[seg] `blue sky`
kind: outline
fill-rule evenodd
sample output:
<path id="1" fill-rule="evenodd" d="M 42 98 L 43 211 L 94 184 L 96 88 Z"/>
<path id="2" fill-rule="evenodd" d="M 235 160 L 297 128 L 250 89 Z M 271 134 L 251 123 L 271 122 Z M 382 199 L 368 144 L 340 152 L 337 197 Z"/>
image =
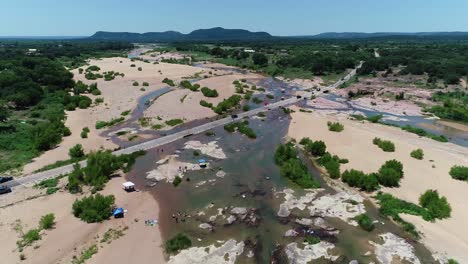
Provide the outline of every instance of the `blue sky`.
<path id="1" fill-rule="evenodd" d="M 83 36 L 90 35 L 99 30 L 140 32 L 174 30 L 187 33 L 195 29 L 219 26 L 227 28 L 243 28 L 255 31 L 266 31 L 274 35 L 307 35 L 330 31 L 343 32 L 375 32 L 458 31 L 468 31 L 468 0 L 462 0 L 258 0 L 114 0 L 0 0 L 0 36 Z"/>

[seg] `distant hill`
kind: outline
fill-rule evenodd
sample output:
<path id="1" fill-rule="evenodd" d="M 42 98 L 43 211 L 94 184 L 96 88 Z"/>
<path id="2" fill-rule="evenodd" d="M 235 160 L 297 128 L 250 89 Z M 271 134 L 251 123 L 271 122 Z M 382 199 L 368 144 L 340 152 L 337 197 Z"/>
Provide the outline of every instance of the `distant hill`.
<path id="1" fill-rule="evenodd" d="M 468 32 L 418 32 L 414 33 L 392 32 L 379 32 L 373 33 L 351 32 L 341 32 L 343 33 L 335 32 L 327 32 L 319 34 L 308 36 L 298 36 L 299 38 L 318 39 L 350 39 L 383 38 L 399 38 L 403 37 L 410 38 L 443 38 L 464 37 L 468 37 Z"/>
<path id="2" fill-rule="evenodd" d="M 196 30 L 188 34 L 184 34 L 176 31 L 156 32 L 141 33 L 119 32 L 108 32 L 100 31 L 88 38 L 94 40 L 110 40 L 121 41 L 144 42 L 159 42 L 182 41 L 201 41 L 205 40 L 210 41 L 235 40 L 262 40 L 272 38 L 271 34 L 264 32 L 253 32 L 241 29 L 225 29 L 217 26 L 216 28 Z"/>

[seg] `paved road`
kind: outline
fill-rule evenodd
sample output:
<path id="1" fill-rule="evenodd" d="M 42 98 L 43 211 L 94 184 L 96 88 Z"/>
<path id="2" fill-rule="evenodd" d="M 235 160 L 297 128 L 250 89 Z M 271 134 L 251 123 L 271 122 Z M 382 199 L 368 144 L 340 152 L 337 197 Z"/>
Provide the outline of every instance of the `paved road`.
<path id="1" fill-rule="evenodd" d="M 255 115 L 259 113 L 293 104 L 304 99 L 293 97 L 283 100 L 245 112 L 239 114 L 236 119 L 229 117 L 217 120 L 192 128 L 188 129 L 156 139 L 148 141 L 113 152 L 114 155 L 129 154 L 141 150 L 146 150 L 162 146 L 175 141 L 194 134 L 199 134 L 214 128 L 225 125 L 231 122 L 242 119 L 243 117 L 247 117 Z M 7 186 L 11 187 L 38 182 L 42 180 L 66 174 L 73 170 L 73 165 L 67 165 L 62 167 L 57 168 L 42 172 L 36 173 L 19 178 L 6 184 Z M 353 77 L 356 73 L 356 70 L 362 65 L 362 61 L 359 66 L 353 70 L 346 76 L 327 88 L 336 88 Z M 304 98 L 310 98 L 313 93 L 309 92 L 304 94 Z M 82 166 L 86 166 L 86 160 L 79 163 Z M 315 93 L 315 95 L 319 95 L 321 93 Z"/>

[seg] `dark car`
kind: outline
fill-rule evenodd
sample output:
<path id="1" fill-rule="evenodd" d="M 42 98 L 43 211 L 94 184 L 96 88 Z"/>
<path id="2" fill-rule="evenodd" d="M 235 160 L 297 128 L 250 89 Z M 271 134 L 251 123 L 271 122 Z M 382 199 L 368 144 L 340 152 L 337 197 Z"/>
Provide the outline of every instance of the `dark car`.
<path id="1" fill-rule="evenodd" d="M 233 114 L 232 113 L 231 118 L 234 119 L 238 118 L 238 115 L 237 114 Z"/>
<path id="2" fill-rule="evenodd" d="M 299 95 L 296 96 L 297 99 L 301 99 L 303 97 Z"/>
<path id="3" fill-rule="evenodd" d="M 3 194 L 10 193 L 12 191 L 11 188 L 10 188 L 6 186 L 0 186 L 0 195 Z"/>
<path id="4" fill-rule="evenodd" d="M 13 177 L 7 176 L 1 176 L 0 179 L 0 183 L 3 183 L 13 180 Z"/>

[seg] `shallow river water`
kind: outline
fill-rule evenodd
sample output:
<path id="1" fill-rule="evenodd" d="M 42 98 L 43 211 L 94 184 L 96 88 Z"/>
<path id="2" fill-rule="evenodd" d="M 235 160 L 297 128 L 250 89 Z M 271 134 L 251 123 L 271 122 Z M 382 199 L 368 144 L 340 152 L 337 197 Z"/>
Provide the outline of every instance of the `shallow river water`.
<path id="1" fill-rule="evenodd" d="M 206 246 L 230 239 L 244 241 L 246 245 L 243 254 L 238 258 L 236 263 L 287 263 L 283 248 L 287 244 L 294 242 L 302 243 L 305 237 L 286 237 L 285 232 L 291 229 L 300 230 L 301 226 L 294 221 L 301 218 L 315 218 L 306 210 L 294 209 L 289 217 L 281 217 L 277 215 L 280 205 L 284 200 L 284 195 L 277 193 L 287 189 L 293 189 L 295 197 L 303 196 L 305 192 L 281 176 L 273 158 L 276 147 L 285 140 L 290 120 L 281 110 L 268 111 L 265 121 L 255 118 L 249 119 L 249 124 L 258 136 L 253 140 L 238 133 L 228 133 L 222 127 L 213 129 L 215 136 L 195 135 L 147 152 L 145 156 L 139 158 L 127 178 L 135 183 L 139 189 L 150 192 L 159 202 L 160 210 L 159 215 L 154 216 L 158 221 L 164 240 L 168 239 L 180 232 L 186 233 L 192 240 L 194 246 Z M 323 217 L 325 225 L 340 232 L 333 236 L 323 236 L 323 240 L 332 242 L 336 247 L 329 252 L 340 257 L 335 263 L 348 263 L 352 260 L 357 260 L 361 263 L 375 262 L 374 247 L 368 241 L 380 242 L 378 235 L 390 232 L 407 239 L 415 248 L 415 252 L 422 263 L 435 263 L 427 249 L 421 244 L 413 240 L 402 232 L 401 228 L 379 216 L 377 209 L 366 200 L 365 205 L 367 213 L 378 222 L 374 231 L 366 232 L 337 218 Z M 161 182 L 157 183 L 145 178 L 148 172 L 157 168 L 156 161 L 173 154 L 179 155 L 178 160 L 195 164 L 200 159 L 206 159 L 211 168 L 186 172 L 181 184 L 176 188 L 170 183 Z M 183 149 L 185 142 L 195 140 L 205 143 L 216 141 L 227 157 L 226 159 L 215 159 L 205 155 L 195 156 L 192 149 Z M 237 207 L 244 207 L 255 215 L 256 223 L 237 221 L 228 226 L 226 218 L 231 210 Z M 163 90 L 148 95 L 140 100 L 139 107 L 128 121 L 112 130 L 113 131 L 134 124 L 144 109 L 143 103 L 167 91 Z M 320 173 L 313 165 L 308 157 L 302 156 L 313 175 L 320 181 L 324 190 L 319 196 L 333 196 L 337 191 L 327 186 Z M 262 84 L 279 100 L 284 84 L 268 77 Z M 183 125 L 173 131 L 207 122 L 203 120 Z M 209 222 L 213 227 L 213 231 L 202 229 L 198 225 Z M 180 213 L 188 216 L 182 221 L 176 221 L 172 216 Z M 114 135 L 113 140 L 123 147 L 131 143 L 119 141 Z M 333 263 L 329 260 L 321 259 L 313 263 Z M 162 136 L 162 132 L 151 132 L 152 137 Z M 220 170 L 226 173 L 223 178 L 216 175 Z M 313 226 L 315 233 L 320 235 L 321 229 Z M 248 252 L 252 252 L 253 256 L 248 257 Z M 218 216 L 210 221 L 210 216 Z"/>

